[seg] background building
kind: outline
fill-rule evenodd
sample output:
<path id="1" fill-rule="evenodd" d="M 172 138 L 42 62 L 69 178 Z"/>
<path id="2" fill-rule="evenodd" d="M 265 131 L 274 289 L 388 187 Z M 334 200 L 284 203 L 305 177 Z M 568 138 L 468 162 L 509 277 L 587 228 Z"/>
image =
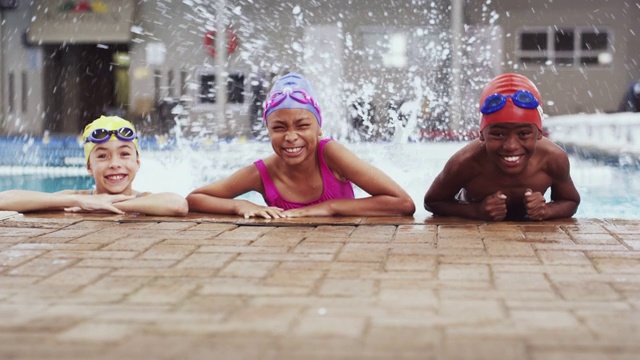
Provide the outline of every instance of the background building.
<path id="1" fill-rule="evenodd" d="M 596 0 L 562 0 L 518 2 L 502 0 L 375 1 L 371 0 L 327 1 L 300 0 L 296 2 L 232 0 L 218 2 L 170 0 L 149 1 L 131 0 L 92 1 L 34 0 L 6 2 L 7 7 L 1 10 L 0 63 L 0 133 L 41 135 L 46 132 L 77 135 L 84 125 L 105 112 L 129 117 L 147 133 L 164 133 L 173 129 L 177 117 L 185 133 L 218 136 L 259 135 L 261 104 L 272 78 L 287 71 L 301 71 L 314 82 L 326 120 L 325 133 L 336 137 L 387 139 L 402 133 L 404 137 L 449 130 L 473 131 L 477 121 L 477 94 L 487 80 L 504 71 L 520 72 L 536 81 L 543 95 L 545 111 L 551 115 L 616 110 L 630 81 L 640 78 L 640 39 L 634 35 L 640 32 L 640 7 L 631 2 Z M 238 46 L 216 46 L 227 44 L 232 37 Z"/>

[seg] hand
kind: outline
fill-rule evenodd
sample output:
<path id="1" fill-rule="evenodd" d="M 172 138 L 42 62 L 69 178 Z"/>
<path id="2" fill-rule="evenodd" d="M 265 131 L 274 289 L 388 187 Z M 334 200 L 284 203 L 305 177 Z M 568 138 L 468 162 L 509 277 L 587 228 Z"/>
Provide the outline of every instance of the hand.
<path id="1" fill-rule="evenodd" d="M 239 206 L 238 210 L 238 214 L 242 216 L 246 219 L 254 217 L 259 217 L 267 219 L 273 219 L 282 218 L 286 217 L 283 209 L 276 207 L 271 207 L 261 206 L 248 202 L 246 202 Z"/>
<path id="2" fill-rule="evenodd" d="M 506 217 L 507 211 L 506 201 L 507 197 L 501 191 L 497 191 L 497 192 L 488 196 L 482 201 L 481 206 L 481 216 L 482 218 L 494 221 L 501 221 Z"/>
<path id="3" fill-rule="evenodd" d="M 546 211 L 546 201 L 543 196 L 539 191 L 534 193 L 530 188 L 525 191 L 524 203 L 529 219 L 538 221 L 546 219 L 547 216 Z"/>
<path id="4" fill-rule="evenodd" d="M 119 194 L 115 195 L 107 194 L 101 194 L 97 195 L 74 195 L 79 205 L 63 209 L 68 212 L 82 212 L 103 211 L 107 211 L 119 214 L 124 214 L 126 213 L 116 207 L 112 204 L 136 198 L 135 195 L 129 195 Z"/>

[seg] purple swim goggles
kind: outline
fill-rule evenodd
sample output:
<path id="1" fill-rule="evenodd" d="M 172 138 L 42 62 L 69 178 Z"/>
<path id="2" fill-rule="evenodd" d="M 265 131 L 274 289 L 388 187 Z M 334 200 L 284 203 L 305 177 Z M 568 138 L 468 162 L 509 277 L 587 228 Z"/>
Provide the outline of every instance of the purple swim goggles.
<path id="1" fill-rule="evenodd" d="M 318 124 L 322 125 L 322 119 L 320 109 L 316 101 L 308 93 L 303 90 L 294 90 L 289 87 L 285 87 L 283 90 L 273 93 L 264 104 L 263 119 L 266 124 L 268 115 L 272 112 L 288 98 L 289 98 L 303 105 L 310 105 L 317 115 Z"/>
<path id="2" fill-rule="evenodd" d="M 116 130 L 110 130 L 103 128 L 99 128 L 92 131 L 86 139 L 85 142 L 86 143 L 90 142 L 98 144 L 106 142 L 111 138 L 111 135 L 115 135 L 118 140 L 125 141 L 132 141 L 137 138 L 137 135 L 133 129 L 129 127 L 122 127 Z"/>

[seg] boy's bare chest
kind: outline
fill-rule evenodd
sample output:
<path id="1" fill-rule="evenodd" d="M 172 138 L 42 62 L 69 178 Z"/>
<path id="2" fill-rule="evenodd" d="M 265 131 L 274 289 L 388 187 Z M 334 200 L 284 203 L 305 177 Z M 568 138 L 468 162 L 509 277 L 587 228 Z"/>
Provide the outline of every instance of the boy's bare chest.
<path id="1" fill-rule="evenodd" d="M 534 192 L 539 192 L 543 194 L 551 185 L 551 179 L 545 172 L 538 172 L 534 173 L 527 173 L 517 176 L 499 176 L 492 174 L 482 174 L 473 178 L 465 187 L 468 200 L 472 202 L 480 202 L 486 197 L 499 191 L 506 195 L 508 203 L 515 202 L 521 202 L 524 198 L 525 193 L 529 188 Z"/>

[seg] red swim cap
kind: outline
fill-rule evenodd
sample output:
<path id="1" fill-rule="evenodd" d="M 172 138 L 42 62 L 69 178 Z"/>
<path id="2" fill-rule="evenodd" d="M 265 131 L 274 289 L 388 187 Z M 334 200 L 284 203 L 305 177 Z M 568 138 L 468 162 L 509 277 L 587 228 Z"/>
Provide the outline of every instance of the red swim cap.
<path id="1" fill-rule="evenodd" d="M 480 132 L 487 126 L 496 123 L 531 123 L 537 126 L 540 131 L 542 130 L 542 109 L 539 105 L 537 109 L 528 109 L 519 107 L 514 104 L 513 100 L 509 98 L 503 108 L 493 113 L 487 115 L 483 114 L 480 125 Z M 482 91 L 480 98 L 480 109 L 484 104 L 485 100 L 490 96 L 494 94 L 510 95 L 519 90 L 525 90 L 533 94 L 541 105 L 542 102 L 541 96 L 534 83 L 526 77 L 518 74 L 511 73 L 507 73 L 498 76 L 491 80 Z"/>

